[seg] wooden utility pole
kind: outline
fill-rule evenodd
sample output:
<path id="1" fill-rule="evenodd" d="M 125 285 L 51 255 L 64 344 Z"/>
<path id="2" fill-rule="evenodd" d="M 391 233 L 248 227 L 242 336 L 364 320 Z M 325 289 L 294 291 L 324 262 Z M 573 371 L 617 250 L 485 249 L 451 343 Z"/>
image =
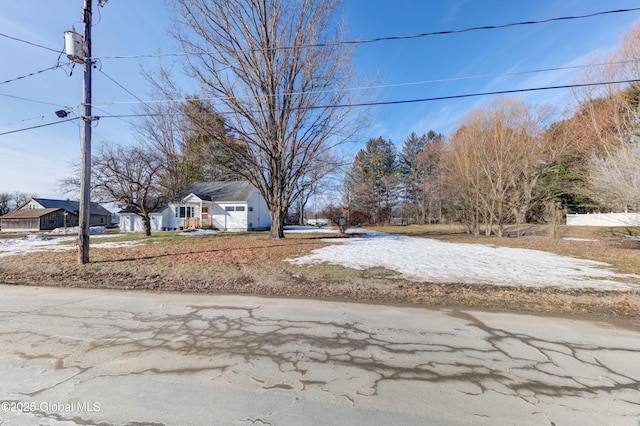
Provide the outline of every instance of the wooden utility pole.
<path id="1" fill-rule="evenodd" d="M 92 10 L 92 0 L 85 0 L 83 12 L 85 58 L 84 64 L 83 97 L 83 113 L 82 117 L 83 125 L 82 131 L 80 192 L 78 246 L 78 264 L 84 264 L 89 262 L 90 222 L 90 212 L 91 208 L 90 195 L 91 159 L 91 127 L 92 123 L 91 86 L 92 57 L 91 44 Z"/>

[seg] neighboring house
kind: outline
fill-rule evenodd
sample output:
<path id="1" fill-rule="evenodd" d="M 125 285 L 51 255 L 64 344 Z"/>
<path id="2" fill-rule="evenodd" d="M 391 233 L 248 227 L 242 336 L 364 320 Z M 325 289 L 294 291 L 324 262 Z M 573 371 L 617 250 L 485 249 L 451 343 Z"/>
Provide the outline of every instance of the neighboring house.
<path id="1" fill-rule="evenodd" d="M 266 230 L 270 228 L 271 224 L 269 213 L 265 202 L 257 189 L 246 181 L 233 181 L 229 182 L 198 182 L 191 186 L 179 200 L 151 213 L 151 231 L 199 228 L 206 228 L 224 231 L 249 231 Z M 143 232 L 142 219 L 134 210 L 124 210 L 118 213 L 120 217 L 120 229 L 124 232 Z"/>
<path id="2" fill-rule="evenodd" d="M 1 217 L 2 221 L 2 227 L 1 231 L 6 232 L 52 230 L 57 228 L 78 226 L 79 220 L 79 202 L 66 200 L 57 200 L 38 198 L 33 198 L 16 210 L 8 214 Z M 90 220 L 90 226 L 106 226 L 111 224 L 111 212 L 99 204 L 95 203 L 91 203 Z"/>

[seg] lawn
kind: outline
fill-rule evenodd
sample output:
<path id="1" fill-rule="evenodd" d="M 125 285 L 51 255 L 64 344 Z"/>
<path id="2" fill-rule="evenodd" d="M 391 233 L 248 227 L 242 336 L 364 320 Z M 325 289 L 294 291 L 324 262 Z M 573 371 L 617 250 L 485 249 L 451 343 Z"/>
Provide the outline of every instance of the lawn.
<path id="1" fill-rule="evenodd" d="M 603 291 L 584 289 L 502 287 L 489 284 L 471 284 L 460 282 L 419 281 L 402 278 L 400 272 L 384 267 L 372 267 L 360 270 L 325 263 L 314 265 L 296 265 L 286 260 L 311 254 L 316 250 L 338 243 L 328 242 L 326 233 L 288 234 L 285 240 L 271 240 L 266 233 L 224 234 L 192 236 L 169 232 L 155 234 L 150 238 L 128 235 L 92 239 L 91 262 L 86 265 L 77 265 L 75 250 L 55 252 L 38 252 L 0 258 L 0 283 L 165 291 L 246 294 L 434 306 L 472 306 L 484 309 L 536 312 L 546 312 L 615 317 L 640 317 L 640 296 L 637 291 Z M 631 240 L 626 237 L 636 231 L 614 228 L 558 228 L 559 238 L 551 238 L 548 227 L 534 226 L 508 229 L 508 238 L 473 237 L 464 233 L 461 227 L 445 225 L 379 228 L 374 230 L 456 243 L 479 244 L 549 251 L 565 256 L 602 261 L 612 264 L 616 272 L 637 274 L 640 269 L 640 242 Z M 103 242 L 115 243 L 117 248 L 99 248 Z"/>

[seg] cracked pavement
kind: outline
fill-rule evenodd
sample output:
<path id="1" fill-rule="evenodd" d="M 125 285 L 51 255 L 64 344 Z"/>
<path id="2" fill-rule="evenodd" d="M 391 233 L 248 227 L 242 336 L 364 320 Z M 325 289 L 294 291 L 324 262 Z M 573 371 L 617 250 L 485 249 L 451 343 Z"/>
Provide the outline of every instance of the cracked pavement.
<path id="1" fill-rule="evenodd" d="M 319 301 L 231 296 L 0 286 L 0 425 L 62 425 L 293 424 L 403 424 L 640 425 L 640 322 L 610 323 L 558 317 L 486 312 L 457 308 L 429 309 Z"/>

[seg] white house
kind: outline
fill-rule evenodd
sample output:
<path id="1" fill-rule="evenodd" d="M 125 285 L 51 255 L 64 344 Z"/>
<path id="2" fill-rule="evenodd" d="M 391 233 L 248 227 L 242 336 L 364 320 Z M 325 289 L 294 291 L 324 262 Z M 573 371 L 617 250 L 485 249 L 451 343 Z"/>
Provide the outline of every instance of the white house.
<path id="1" fill-rule="evenodd" d="M 207 228 L 225 231 L 243 231 L 266 230 L 270 228 L 271 222 L 266 203 L 256 188 L 246 181 L 233 181 L 229 182 L 197 182 L 188 189 L 185 196 L 178 201 L 170 204 L 151 213 L 151 231 L 197 228 Z M 143 232 L 142 218 L 130 209 L 120 212 L 120 227 L 122 232 Z"/>

